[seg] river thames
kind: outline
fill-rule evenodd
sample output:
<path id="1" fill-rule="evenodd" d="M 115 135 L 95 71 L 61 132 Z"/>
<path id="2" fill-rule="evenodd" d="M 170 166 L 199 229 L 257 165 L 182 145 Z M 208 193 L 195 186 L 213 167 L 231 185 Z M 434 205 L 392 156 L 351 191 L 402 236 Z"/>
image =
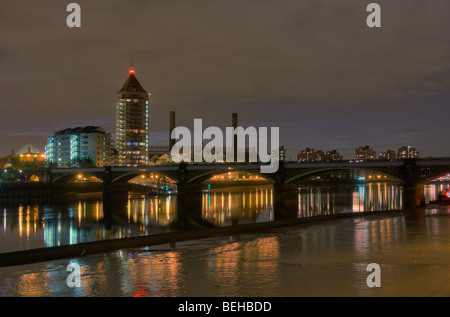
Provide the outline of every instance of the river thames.
<path id="1" fill-rule="evenodd" d="M 299 217 L 377 211 L 386 211 L 368 216 L 342 218 L 302 225 L 276 228 L 256 234 L 240 234 L 182 242 L 171 245 L 125 250 L 41 263 L 0 268 L 0 296 L 48 296 L 52 297 L 67 296 L 148 296 L 152 297 L 243 296 L 259 297 L 350 296 L 354 297 L 389 296 L 450 296 L 450 206 L 430 205 L 413 212 L 394 212 L 402 209 L 402 187 L 392 183 L 375 183 L 344 186 L 311 186 L 299 188 Z M 115 215 L 111 227 L 104 222 L 102 201 L 79 201 L 57 205 L 42 205 L 10 204 L 1 206 L 0 253 L 108 239 L 146 235 L 168 231 L 168 225 L 176 219 L 175 196 L 131 198 L 124 213 Z M 271 186 L 250 186 L 203 192 L 203 217 L 218 226 L 227 226 L 237 223 L 267 222 L 273 220 Z M 72 263 L 79 264 L 81 286 L 72 288 L 67 285 L 67 266 Z M 381 287 L 368 287 L 369 263 L 379 264 Z M 425 202 L 434 201 L 438 192 L 448 184 L 425 185 Z"/>

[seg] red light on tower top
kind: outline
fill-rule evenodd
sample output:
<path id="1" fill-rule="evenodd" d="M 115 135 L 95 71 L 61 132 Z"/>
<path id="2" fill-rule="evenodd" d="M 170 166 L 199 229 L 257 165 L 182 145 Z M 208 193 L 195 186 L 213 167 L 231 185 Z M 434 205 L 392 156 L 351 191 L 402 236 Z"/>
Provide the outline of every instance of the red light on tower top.
<path id="1" fill-rule="evenodd" d="M 134 72 L 134 68 L 132 64 L 129 71 L 130 74 L 134 74 L 135 70 Z"/>

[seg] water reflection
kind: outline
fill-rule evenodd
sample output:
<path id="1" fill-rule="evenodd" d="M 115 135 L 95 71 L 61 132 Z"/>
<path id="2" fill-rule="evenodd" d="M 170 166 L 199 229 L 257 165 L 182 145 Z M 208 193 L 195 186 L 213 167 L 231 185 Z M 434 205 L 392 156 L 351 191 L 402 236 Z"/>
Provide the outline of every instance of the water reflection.
<path id="1" fill-rule="evenodd" d="M 61 260 L 49 265 L 45 265 L 36 271 L 18 272 L 9 275 L 8 280 L 14 283 L 5 283 L 4 277 L 8 270 L 14 270 L 14 268 L 0 268 L 0 296 L 10 295 L 17 296 L 132 296 L 136 297 L 153 296 L 191 296 L 191 289 L 195 289 L 199 296 L 224 296 L 239 296 L 241 284 L 248 289 L 248 294 L 260 295 L 278 285 L 280 277 L 279 267 L 280 249 L 277 237 L 261 237 L 261 238 L 241 240 L 211 239 L 196 245 L 182 245 L 173 251 L 164 250 L 158 251 L 146 249 L 134 250 L 123 250 L 112 253 L 84 257 L 83 259 Z M 66 285 L 67 274 L 66 269 L 69 262 L 75 262 L 81 267 L 81 288 L 71 288 Z M 247 285 L 253 285 L 249 290 Z"/>
<path id="2" fill-rule="evenodd" d="M 111 253 L 89 256 L 78 259 L 55 261 L 51 264 L 37 264 L 21 270 L 14 268 L 0 268 L 0 296 L 223 296 L 426 296 L 450 296 L 448 267 L 450 263 L 450 245 L 448 241 L 450 226 L 450 217 L 423 217 L 398 216 L 390 218 L 355 218 L 318 225 L 280 229 L 269 233 L 208 239 L 177 244 L 176 249 L 154 248 L 144 248 L 137 250 L 123 250 Z M 81 288 L 69 288 L 66 284 L 67 273 L 66 266 L 74 260 L 81 266 Z M 369 288 L 366 283 L 368 273 L 366 269 L 369 263 L 379 263 L 382 271 L 382 288 Z"/>
<path id="3" fill-rule="evenodd" d="M 81 201 L 73 203 L 54 205 L 15 205 L 2 206 L 3 214 L 1 218 L 0 245 L 0 252 L 8 252 L 35 248 L 59 246 L 115 238 L 121 238 L 140 235 L 145 235 L 168 230 L 167 225 L 175 219 L 176 215 L 175 200 L 174 196 L 166 196 L 137 199 L 130 199 L 126 210 L 122 213 L 112 215 L 112 226 L 105 220 L 102 201 Z"/>
<path id="4" fill-rule="evenodd" d="M 203 218 L 217 225 L 228 225 L 240 223 L 267 221 L 273 220 L 273 192 L 271 186 L 263 186 L 259 187 L 244 187 L 237 189 L 229 189 L 209 191 L 203 193 Z"/>
<path id="5" fill-rule="evenodd" d="M 450 184 L 450 183 L 444 182 L 441 182 L 437 183 L 433 183 L 425 184 L 424 188 L 425 200 L 426 205 L 432 201 L 433 201 L 437 200 L 439 192 L 449 188 Z"/>
<path id="6" fill-rule="evenodd" d="M 255 289 L 269 288 L 277 284 L 279 279 L 278 264 L 278 260 L 280 256 L 279 243 L 277 237 L 264 237 L 245 242 L 240 241 L 236 242 L 231 242 L 222 246 L 216 247 L 211 250 L 206 265 L 209 272 L 211 272 L 212 282 L 218 287 L 216 292 L 218 296 L 239 296 L 241 285 L 253 285 Z"/>
<path id="7" fill-rule="evenodd" d="M 54 261 L 50 264 L 29 265 L 26 269 L 0 268 L 0 296 L 429 296 L 450 296 L 448 284 L 450 217 L 435 217 L 426 211 L 422 214 L 381 218 L 353 218 L 319 225 L 280 229 L 265 233 L 191 241 L 177 244 L 175 250 L 165 246 L 135 250 L 125 250 L 73 259 L 81 267 L 82 287 L 70 289 L 66 284 L 68 260 Z M 79 202 L 66 206 L 8 206 L 2 208 L 1 249 L 11 245 L 17 248 L 33 247 L 40 239 L 49 245 L 80 242 L 90 239 L 103 239 L 107 237 L 103 222 L 104 214 L 101 202 Z M 402 187 L 387 183 L 374 183 L 361 186 L 333 188 L 321 187 L 301 188 L 299 192 L 299 215 L 310 216 L 327 213 L 398 209 L 402 207 Z M 231 224 L 235 216 L 246 221 L 260 221 L 272 213 L 272 188 L 251 187 L 241 191 L 223 190 L 203 193 L 203 215 L 221 225 Z M 148 198 L 142 199 L 131 199 L 123 215 L 116 215 L 113 236 L 148 233 L 158 226 L 164 227 L 176 218 L 175 197 Z M 367 288 L 367 263 L 380 263 L 382 271 L 382 288 Z M 432 193 L 440 190 L 439 186 L 426 188 L 425 193 L 432 201 Z M 440 206 L 440 210 L 449 214 L 450 206 Z"/>
<path id="8" fill-rule="evenodd" d="M 360 184 L 356 186 L 331 186 L 309 187 L 299 187 L 299 213 L 300 217 L 306 217 L 352 212 L 380 211 L 389 210 L 399 210 L 403 208 L 402 201 L 403 189 L 400 185 L 392 183 L 379 183 Z"/>
<path id="9" fill-rule="evenodd" d="M 130 224 L 134 223 L 140 225 L 140 232 L 146 234 L 150 233 L 148 229 L 149 226 L 155 226 L 166 227 L 176 219 L 176 197 L 170 195 L 168 196 L 159 196 L 147 198 L 144 197 L 140 199 L 129 199 L 127 207 L 127 223 Z"/>
<path id="10" fill-rule="evenodd" d="M 100 240 L 150 234 L 169 230 L 168 226 L 176 220 L 176 196 L 145 196 L 130 199 L 125 211 L 106 216 L 101 201 L 80 201 L 72 203 L 56 205 L 25 205 L 0 207 L 2 211 L 0 234 L 1 240 L 0 253 L 33 248 L 58 246 Z M 348 212 L 356 212 L 380 210 L 397 210 L 402 208 L 402 187 L 394 184 L 386 183 L 372 183 L 358 186 L 306 187 L 299 187 L 299 218 Z M 269 221 L 273 221 L 273 193 L 272 186 L 261 185 L 208 190 L 202 194 L 203 218 L 218 226 Z M 425 191 L 432 200 L 431 189 Z M 439 191 L 437 186 L 433 191 Z"/>
<path id="11" fill-rule="evenodd" d="M 392 251 L 393 244 L 394 240 L 396 243 L 402 240 L 403 236 L 407 231 L 404 217 L 400 217 L 394 218 L 379 219 L 368 222 L 356 222 L 354 234 L 354 247 L 355 255 L 362 256 L 368 256 L 374 253 L 378 249 L 382 248 L 386 251 Z"/>

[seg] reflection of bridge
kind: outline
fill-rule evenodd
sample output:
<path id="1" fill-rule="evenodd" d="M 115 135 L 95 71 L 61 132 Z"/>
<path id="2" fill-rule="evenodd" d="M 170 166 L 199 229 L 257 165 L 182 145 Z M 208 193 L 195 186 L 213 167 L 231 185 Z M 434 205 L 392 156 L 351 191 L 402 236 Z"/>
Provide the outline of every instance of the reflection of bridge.
<path id="1" fill-rule="evenodd" d="M 41 181 L 53 184 L 61 183 L 71 179 L 76 175 L 81 173 L 94 176 L 103 181 L 103 197 L 105 209 L 123 208 L 128 200 L 127 181 L 144 174 L 154 173 L 171 178 L 177 185 L 177 214 L 179 219 L 201 220 L 202 200 L 201 191 L 203 182 L 212 176 L 233 171 L 245 172 L 260 176 L 272 183 L 274 191 L 274 216 L 279 219 L 283 218 L 296 217 L 298 210 L 298 188 L 297 183 L 306 177 L 331 171 L 346 170 L 361 170 L 382 174 L 402 184 L 404 188 L 404 202 L 407 209 L 422 204 L 424 195 L 423 185 L 430 180 L 450 172 L 450 157 L 440 159 L 412 159 L 393 161 L 378 161 L 356 162 L 347 161 L 324 163 L 281 163 L 277 173 L 265 174 L 260 172 L 261 163 L 188 164 L 172 165 L 160 165 L 140 167 L 117 167 L 68 169 L 64 168 L 50 169 L 43 170 L 38 173 L 28 173 L 28 179 L 33 174 L 37 175 Z"/>

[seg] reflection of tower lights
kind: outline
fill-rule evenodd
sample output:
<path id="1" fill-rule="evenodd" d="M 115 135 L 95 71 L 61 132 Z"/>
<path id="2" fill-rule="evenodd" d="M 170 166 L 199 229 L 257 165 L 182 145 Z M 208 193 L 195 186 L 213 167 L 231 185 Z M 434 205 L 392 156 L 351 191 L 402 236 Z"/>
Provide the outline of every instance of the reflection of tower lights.
<path id="1" fill-rule="evenodd" d="M 202 211 L 207 217 L 208 215 L 208 207 L 206 203 L 206 195 L 208 194 L 202 194 Z"/>
<path id="2" fill-rule="evenodd" d="M 330 193 L 327 192 L 326 197 L 327 195 L 326 201 L 327 211 L 330 211 L 331 210 L 330 205 Z"/>
<path id="3" fill-rule="evenodd" d="M 4 208 L 3 213 L 3 229 L 5 233 L 6 231 L 6 224 L 7 216 L 7 212 L 6 208 Z"/>
<path id="4" fill-rule="evenodd" d="M 143 222 L 146 223 L 145 218 L 145 202 L 146 201 L 142 200 L 141 205 L 141 217 Z"/>
<path id="5" fill-rule="evenodd" d="M 22 237 L 23 228 L 22 219 L 23 210 L 23 206 L 19 206 L 18 214 L 19 228 L 19 236 Z"/>
<path id="6" fill-rule="evenodd" d="M 170 198 L 168 197 L 166 197 L 166 217 L 168 221 L 170 218 Z"/>
<path id="7" fill-rule="evenodd" d="M 33 224 L 34 222 L 34 232 L 36 235 L 37 230 L 37 226 L 38 218 L 39 210 L 37 206 L 35 206 L 34 211 Z"/>
<path id="8" fill-rule="evenodd" d="M 30 229 L 30 207 L 28 204 L 26 214 L 26 229 L 27 239 L 29 239 Z"/>
<path id="9" fill-rule="evenodd" d="M 211 200 L 211 196 L 209 193 L 207 198 L 208 200 L 207 204 L 208 208 L 208 212 L 210 212 Z"/>
<path id="10" fill-rule="evenodd" d="M 264 206 L 263 201 L 264 195 L 263 197 L 263 192 L 262 188 L 260 194 L 260 199 L 261 201 L 260 202 L 262 208 Z"/>
<path id="11" fill-rule="evenodd" d="M 130 200 L 128 200 L 127 205 L 127 212 L 128 220 L 128 224 L 130 224 L 131 218 L 131 204 Z"/>
<path id="12" fill-rule="evenodd" d="M 79 225 L 81 225 L 82 214 L 82 210 L 81 201 L 79 201 L 78 208 L 78 215 Z"/>

